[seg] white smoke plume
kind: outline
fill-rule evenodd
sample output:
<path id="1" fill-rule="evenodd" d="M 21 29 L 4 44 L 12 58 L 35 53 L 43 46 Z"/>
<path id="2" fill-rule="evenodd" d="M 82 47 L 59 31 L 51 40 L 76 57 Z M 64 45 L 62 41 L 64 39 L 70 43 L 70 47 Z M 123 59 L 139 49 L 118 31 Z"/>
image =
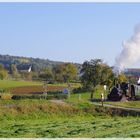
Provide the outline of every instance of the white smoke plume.
<path id="1" fill-rule="evenodd" d="M 135 27 L 133 36 L 128 40 L 127 41 L 123 41 L 122 45 L 123 49 L 119 56 L 116 59 L 115 69 L 119 72 L 124 70 L 125 68 L 130 67 L 135 63 L 140 60 L 140 24 L 137 24 L 139 25 L 135 25 L 137 26 Z"/>

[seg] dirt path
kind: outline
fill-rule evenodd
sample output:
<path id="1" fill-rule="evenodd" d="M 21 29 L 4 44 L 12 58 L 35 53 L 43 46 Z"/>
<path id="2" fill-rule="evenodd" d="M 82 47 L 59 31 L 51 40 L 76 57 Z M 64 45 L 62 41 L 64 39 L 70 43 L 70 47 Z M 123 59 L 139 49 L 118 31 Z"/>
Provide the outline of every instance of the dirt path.
<path id="1" fill-rule="evenodd" d="M 62 100 L 50 100 L 50 102 L 60 104 L 69 104 L 67 103 Z"/>
<path id="2" fill-rule="evenodd" d="M 133 111 L 140 112 L 140 108 L 135 108 L 127 107 L 115 106 L 117 105 L 105 104 L 105 102 L 103 106 L 105 106 L 103 107 L 114 108 L 121 109 L 129 111 Z M 49 100 L 53 103 L 62 104 L 67 104 L 68 106 L 68 103 L 67 103 L 62 100 Z M 101 103 L 93 102 L 92 103 L 97 106 L 102 106 L 102 104 Z"/>
<path id="3" fill-rule="evenodd" d="M 105 102 L 103 106 L 105 107 L 114 108 L 121 109 L 129 111 L 133 111 L 140 112 L 140 108 L 135 108 L 125 107 L 117 106 L 109 104 L 105 104 Z M 97 106 L 102 106 L 102 104 L 101 103 L 93 102 L 92 103 Z"/>

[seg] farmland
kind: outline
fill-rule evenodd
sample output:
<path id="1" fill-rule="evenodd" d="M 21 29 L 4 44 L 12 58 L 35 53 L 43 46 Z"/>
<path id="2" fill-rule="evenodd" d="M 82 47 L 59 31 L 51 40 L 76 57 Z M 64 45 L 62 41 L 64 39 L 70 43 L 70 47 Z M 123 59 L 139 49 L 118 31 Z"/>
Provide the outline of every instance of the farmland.
<path id="1" fill-rule="evenodd" d="M 11 92 L 9 93 L 16 94 L 40 94 L 44 91 L 43 86 L 43 82 L 39 82 L 27 81 L 21 81 L 5 80 L 0 80 L 0 89 L 7 89 Z M 47 91 L 58 91 L 62 90 L 61 91 L 68 86 L 66 85 L 68 84 L 48 84 L 47 87 Z M 71 87 L 72 89 L 80 86 L 80 84 L 71 84 Z"/>
<path id="2" fill-rule="evenodd" d="M 24 81 L 20 81 L 8 80 L 0 80 L 0 88 L 11 88 L 25 86 L 31 86 L 35 85 L 33 86 L 38 85 L 42 85 L 42 83 L 40 82 Z"/>
<path id="3" fill-rule="evenodd" d="M 44 86 L 23 86 L 25 87 L 20 87 L 12 88 L 10 89 L 11 93 L 16 94 L 42 94 L 44 90 L 43 87 Z M 67 86 L 53 86 L 49 85 L 47 88 L 48 91 L 53 91 L 60 90 L 64 91 L 62 90 Z"/>
<path id="4" fill-rule="evenodd" d="M 95 138 L 100 137 L 98 138 L 111 137 L 140 137 L 139 128 L 140 118 L 135 116 L 126 116 L 119 114 L 115 114 L 110 110 L 106 110 L 102 108 L 98 108 L 92 104 L 89 100 L 91 94 L 87 92 L 88 93 L 72 94 L 69 99 L 59 101 L 55 100 L 47 100 L 43 99 L 39 100 L 35 99 L 15 100 L 4 100 L 0 99 L 0 137 L 4 137 L 8 138 L 12 137 L 25 138 L 32 138 L 45 137 L 52 138 L 56 137 L 63 138 L 63 137 L 68 138 Z M 12 81 L 8 81 L 7 85 L 3 85 L 3 87 L 12 89 L 16 89 L 21 88 L 21 92 L 24 88 L 27 89 L 33 87 L 39 87 L 35 91 L 40 89 L 42 83 L 31 82 L 23 83 L 21 84 L 19 80 L 17 87 Z M 67 85 L 61 84 L 63 85 L 49 85 L 50 90 L 57 90 L 65 87 Z M 102 88 L 100 87 L 94 94 L 94 98 L 99 99 Z M 139 106 L 139 102 L 129 102 L 127 103 L 121 103 L 125 106 L 137 104 L 137 108 Z"/>
<path id="5" fill-rule="evenodd" d="M 138 137 L 140 136 L 138 127 L 139 129 L 140 117 L 135 117 L 129 116 L 127 117 L 113 116 L 97 112 L 93 106 L 89 106 L 90 109 L 85 111 L 78 106 L 71 106 L 67 104 L 62 104 L 52 103 L 48 101 L 42 100 L 41 101 L 37 100 L 7 101 L 2 101 L 1 99 L 0 103 L 1 107 L 0 118 L 0 137 L 57 137 L 91 137 L 89 138 L 98 137 Z"/>

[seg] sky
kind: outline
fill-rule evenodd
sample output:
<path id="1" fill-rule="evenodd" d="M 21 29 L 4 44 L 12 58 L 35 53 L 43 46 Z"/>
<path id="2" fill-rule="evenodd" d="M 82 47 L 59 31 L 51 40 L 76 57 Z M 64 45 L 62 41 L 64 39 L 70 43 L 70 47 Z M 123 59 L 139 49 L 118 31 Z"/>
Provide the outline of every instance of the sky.
<path id="1" fill-rule="evenodd" d="M 86 60 L 101 58 L 105 62 L 111 66 L 113 66 L 116 58 L 122 50 L 122 42 L 129 39 L 133 34 L 134 27 L 140 22 L 140 3 L 97 3 L 92 3 L 0 3 L 0 54 L 6 54 L 18 56 L 22 56 L 48 59 L 56 61 L 73 62 L 82 63 Z M 140 66 L 140 62 L 134 65 L 136 67 Z"/>

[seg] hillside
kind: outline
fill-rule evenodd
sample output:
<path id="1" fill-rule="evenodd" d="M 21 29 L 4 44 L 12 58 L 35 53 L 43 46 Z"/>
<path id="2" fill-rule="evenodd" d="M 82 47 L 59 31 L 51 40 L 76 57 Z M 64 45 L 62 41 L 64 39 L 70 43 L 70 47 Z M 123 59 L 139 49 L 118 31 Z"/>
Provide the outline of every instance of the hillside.
<path id="1" fill-rule="evenodd" d="M 53 61 L 52 61 L 48 59 L 42 59 L 38 58 L 26 57 L 15 56 L 5 55 L 0 55 L 0 64 L 3 64 L 5 68 L 9 70 L 10 69 L 10 65 L 12 64 L 16 64 L 18 69 L 18 70 L 22 70 L 27 69 L 30 67 L 28 66 L 32 66 L 32 70 L 35 71 L 40 71 L 42 69 L 46 67 L 52 67 L 56 65 L 64 63 L 65 62 Z M 75 64 L 79 69 L 80 65 L 81 64 L 76 64 L 75 62 Z"/>

